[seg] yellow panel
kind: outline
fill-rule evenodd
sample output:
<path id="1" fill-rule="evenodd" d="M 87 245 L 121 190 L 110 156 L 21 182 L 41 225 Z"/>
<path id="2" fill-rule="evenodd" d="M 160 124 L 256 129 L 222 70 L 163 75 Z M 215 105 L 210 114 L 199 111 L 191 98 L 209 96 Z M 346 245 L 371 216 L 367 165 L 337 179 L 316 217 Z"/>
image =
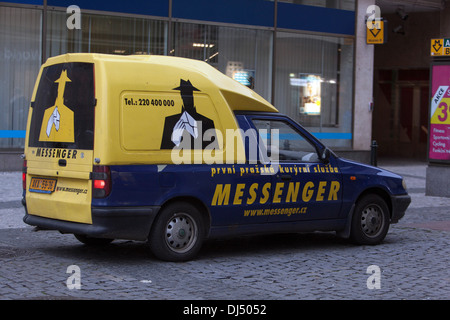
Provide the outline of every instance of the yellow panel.
<path id="1" fill-rule="evenodd" d="M 430 122 L 432 124 L 445 124 L 450 125 L 450 98 L 443 98 L 436 109 L 436 110 L 432 116 Z"/>
<path id="2" fill-rule="evenodd" d="M 160 150 L 162 135 L 164 127 L 164 120 L 167 116 L 171 116 L 178 113 L 182 103 L 180 95 L 174 92 L 139 92 L 127 91 L 122 93 L 121 98 L 121 142 L 124 149 L 129 151 L 136 150 Z"/>
<path id="3" fill-rule="evenodd" d="M 58 177 L 55 191 L 50 194 L 40 193 L 27 191 L 26 201 L 28 213 L 34 215 L 61 220 L 92 224 L 91 209 L 91 180 Z M 29 174 L 27 176 L 27 190 L 32 177 L 42 177 Z"/>

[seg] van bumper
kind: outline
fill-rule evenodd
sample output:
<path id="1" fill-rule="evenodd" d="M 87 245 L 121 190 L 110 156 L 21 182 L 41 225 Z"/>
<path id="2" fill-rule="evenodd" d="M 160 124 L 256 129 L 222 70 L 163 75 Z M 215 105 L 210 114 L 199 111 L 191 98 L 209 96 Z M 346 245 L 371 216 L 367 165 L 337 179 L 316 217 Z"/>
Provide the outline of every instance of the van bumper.
<path id="1" fill-rule="evenodd" d="M 120 239 L 144 241 L 147 240 L 152 224 L 160 208 L 157 206 L 148 206 L 144 207 L 92 207 L 92 224 L 88 224 L 52 219 L 29 214 L 26 212 L 23 221 L 28 224 L 34 226 L 44 229 L 53 230 L 57 230 L 63 233 L 69 233 L 85 235 L 90 237 L 114 239 Z"/>
<path id="2" fill-rule="evenodd" d="M 405 214 L 406 210 L 411 202 L 411 197 L 407 194 L 405 195 L 393 195 L 391 196 L 392 208 L 392 212 L 391 223 L 397 223 Z"/>

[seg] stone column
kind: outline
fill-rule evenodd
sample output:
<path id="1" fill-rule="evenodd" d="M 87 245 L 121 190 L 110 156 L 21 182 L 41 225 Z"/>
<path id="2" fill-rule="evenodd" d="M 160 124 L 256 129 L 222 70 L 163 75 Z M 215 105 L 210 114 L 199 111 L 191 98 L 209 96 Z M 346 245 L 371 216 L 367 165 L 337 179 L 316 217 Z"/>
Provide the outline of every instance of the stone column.
<path id="1" fill-rule="evenodd" d="M 372 112 L 369 108 L 369 105 L 373 100 L 374 45 L 366 45 L 366 30 L 365 17 L 368 6 L 375 4 L 375 0 L 358 0 L 356 3 L 356 29 L 355 52 L 354 106 L 353 119 L 353 150 L 369 151 L 372 137 Z"/>

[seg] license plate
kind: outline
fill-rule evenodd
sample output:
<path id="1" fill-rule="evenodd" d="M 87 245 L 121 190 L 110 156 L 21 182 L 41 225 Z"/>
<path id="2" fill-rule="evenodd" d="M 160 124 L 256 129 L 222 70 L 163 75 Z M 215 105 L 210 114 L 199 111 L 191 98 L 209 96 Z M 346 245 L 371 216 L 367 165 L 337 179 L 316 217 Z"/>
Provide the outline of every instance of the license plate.
<path id="1" fill-rule="evenodd" d="M 55 179 L 42 178 L 38 178 L 32 177 L 31 180 L 30 184 L 29 191 L 34 192 L 43 193 L 47 193 L 49 194 L 55 191 L 56 184 L 57 180 Z"/>

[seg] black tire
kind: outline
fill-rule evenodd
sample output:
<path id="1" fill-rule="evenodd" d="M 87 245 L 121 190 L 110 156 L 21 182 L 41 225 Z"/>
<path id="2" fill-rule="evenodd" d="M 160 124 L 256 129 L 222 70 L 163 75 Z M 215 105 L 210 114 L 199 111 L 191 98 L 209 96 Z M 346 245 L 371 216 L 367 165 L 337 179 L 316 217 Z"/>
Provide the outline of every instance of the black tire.
<path id="1" fill-rule="evenodd" d="M 361 198 L 356 204 L 352 219 L 350 238 L 355 244 L 374 245 L 381 243 L 384 239 L 389 229 L 390 221 L 390 214 L 389 209 L 385 201 L 379 196 L 372 193 Z"/>
<path id="2" fill-rule="evenodd" d="M 107 244 L 111 243 L 114 239 L 101 238 L 89 237 L 85 235 L 78 234 L 74 234 L 75 238 L 84 244 L 88 245 L 97 246 L 107 245 Z"/>
<path id="3" fill-rule="evenodd" d="M 158 259 L 175 262 L 180 261 L 185 261 L 193 259 L 200 250 L 203 243 L 205 232 L 204 223 L 201 212 L 192 204 L 184 202 L 176 202 L 165 207 L 158 216 L 152 227 L 149 237 L 149 245 L 152 252 Z"/>

